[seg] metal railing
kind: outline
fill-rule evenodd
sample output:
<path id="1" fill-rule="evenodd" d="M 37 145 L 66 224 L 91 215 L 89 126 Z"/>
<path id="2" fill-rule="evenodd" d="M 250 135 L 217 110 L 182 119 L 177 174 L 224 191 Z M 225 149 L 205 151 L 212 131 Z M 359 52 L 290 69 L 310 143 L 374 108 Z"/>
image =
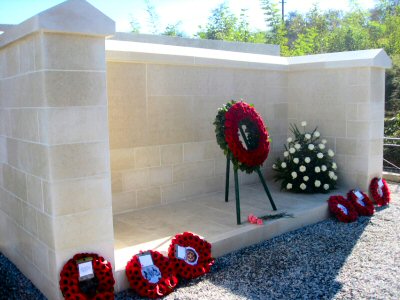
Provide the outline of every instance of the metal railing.
<path id="1" fill-rule="evenodd" d="M 383 145 L 385 150 L 385 147 L 391 147 L 395 148 L 395 154 L 399 160 L 400 162 L 400 138 L 386 137 L 384 137 L 384 143 Z M 384 165 L 384 170 L 387 171 L 391 172 L 400 173 L 400 167 L 393 162 L 392 162 L 388 160 L 383 157 Z M 394 141 L 390 143 L 385 143 L 385 141 Z M 393 154 L 393 151 L 392 153 L 389 154 Z"/>

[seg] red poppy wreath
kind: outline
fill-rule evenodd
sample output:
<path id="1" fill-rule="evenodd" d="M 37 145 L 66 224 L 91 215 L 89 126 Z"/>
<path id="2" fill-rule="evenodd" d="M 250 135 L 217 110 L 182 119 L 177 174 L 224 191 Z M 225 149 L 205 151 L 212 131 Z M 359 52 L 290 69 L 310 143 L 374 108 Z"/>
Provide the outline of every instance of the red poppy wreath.
<path id="1" fill-rule="evenodd" d="M 381 178 L 375 178 L 377 177 L 373 178 L 370 184 L 370 192 L 375 202 L 378 206 L 384 206 L 389 204 L 390 200 L 390 191 L 385 179 Z"/>
<path id="2" fill-rule="evenodd" d="M 349 223 L 357 220 L 358 216 L 358 214 L 356 210 L 352 204 L 342 196 L 338 195 L 336 196 L 331 196 L 328 201 L 328 205 L 331 212 L 338 220 L 342 222 Z"/>
<path id="3" fill-rule="evenodd" d="M 112 271 L 112 267 L 110 263 L 102 257 L 97 254 L 91 253 L 80 253 L 73 256 L 64 266 L 60 274 L 60 280 L 59 282 L 61 291 L 65 299 L 78 300 L 82 299 L 105 300 L 114 299 L 114 284 L 115 282 Z"/>
<path id="4" fill-rule="evenodd" d="M 223 151 L 225 155 L 229 155 L 235 167 L 248 173 L 255 171 L 265 161 L 268 156 L 270 148 L 269 135 L 265 125 L 261 117 L 256 111 L 253 106 L 242 101 L 238 102 L 232 100 L 219 109 L 214 122 L 217 142 Z M 244 144 L 240 139 L 240 135 L 245 135 Z"/>
<path id="5" fill-rule="evenodd" d="M 347 199 L 349 200 L 356 210 L 359 215 L 365 216 L 369 216 L 373 215 L 375 210 L 374 206 L 372 202 L 366 194 L 361 191 L 357 190 L 350 190 L 347 195 Z"/>
<path id="6" fill-rule="evenodd" d="M 211 244 L 193 233 L 185 232 L 182 234 L 178 234 L 173 238 L 167 254 L 171 260 L 178 275 L 185 279 L 192 279 L 203 275 L 209 272 L 214 260 L 211 255 Z"/>
<path id="7" fill-rule="evenodd" d="M 178 279 L 175 275 L 175 271 L 169 259 L 158 252 L 149 250 L 150 251 L 142 252 L 133 256 L 126 266 L 126 274 L 131 287 L 135 291 L 142 297 L 155 298 L 162 297 L 172 292 L 178 283 Z"/>

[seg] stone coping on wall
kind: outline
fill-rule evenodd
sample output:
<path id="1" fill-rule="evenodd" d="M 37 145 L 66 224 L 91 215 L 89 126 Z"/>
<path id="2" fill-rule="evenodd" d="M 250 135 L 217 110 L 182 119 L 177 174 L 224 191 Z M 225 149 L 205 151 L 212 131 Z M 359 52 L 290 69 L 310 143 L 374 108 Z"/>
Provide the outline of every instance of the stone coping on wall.
<path id="1" fill-rule="evenodd" d="M 202 48 L 218 50 L 230 51 L 248 53 L 280 56 L 280 46 L 278 45 L 255 43 L 235 42 L 231 41 L 213 40 L 193 38 L 186 38 L 161 35 L 143 34 L 120 32 L 118 32 L 109 39 L 115 40 L 137 42 L 144 43 L 159 44 L 177 46 L 197 48 Z"/>
<path id="2" fill-rule="evenodd" d="M 177 46 L 148 43 L 113 40 L 106 40 L 106 60 L 117 62 L 133 62 L 205 66 L 238 68 L 253 69 L 264 69 L 282 71 L 292 71 L 312 69 L 324 69 L 366 67 L 387 68 L 391 68 L 391 60 L 383 49 L 377 49 L 332 53 L 294 57 L 286 57 L 229 51 L 199 48 Z"/>
<path id="3" fill-rule="evenodd" d="M 3 32 L 8 31 L 14 27 L 15 26 L 17 25 L 9 24 L 0 24 L 0 31 Z"/>
<path id="4" fill-rule="evenodd" d="M 270 69 L 283 70 L 286 68 L 287 62 L 286 58 L 278 56 L 255 54 L 218 50 L 177 46 L 166 45 L 146 43 L 133 42 L 110 40 L 106 40 L 106 61 L 112 61 L 135 62 L 150 62 L 166 64 L 177 64 L 207 66 L 221 66 L 243 68 L 265 68 L 266 64 Z"/>
<path id="5" fill-rule="evenodd" d="M 352 51 L 331 53 L 312 55 L 293 57 L 288 57 L 287 59 L 289 67 L 291 71 L 309 69 L 334 68 L 342 68 L 365 67 L 390 68 L 392 65 L 391 60 L 383 49 L 370 49 L 368 50 Z"/>
<path id="6" fill-rule="evenodd" d="M 0 35 L 0 48 L 4 47 L 13 42 L 37 31 L 64 33 L 97 36 L 109 36 L 114 34 L 115 30 L 115 22 L 86 1 L 82 0 L 68 0 L 36 15 L 17 25 L 11 26 L 2 26 L 4 33 Z"/>

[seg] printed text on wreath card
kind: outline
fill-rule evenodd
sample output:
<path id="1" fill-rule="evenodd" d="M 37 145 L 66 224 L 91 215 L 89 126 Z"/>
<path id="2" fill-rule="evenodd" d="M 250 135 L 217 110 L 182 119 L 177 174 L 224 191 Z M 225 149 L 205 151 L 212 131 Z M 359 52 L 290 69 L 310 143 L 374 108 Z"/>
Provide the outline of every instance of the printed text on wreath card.
<path id="1" fill-rule="evenodd" d="M 94 275 L 92 261 L 88 261 L 90 262 L 85 262 L 78 264 L 79 274 L 79 279 L 80 281 L 92 278 L 94 277 Z"/>

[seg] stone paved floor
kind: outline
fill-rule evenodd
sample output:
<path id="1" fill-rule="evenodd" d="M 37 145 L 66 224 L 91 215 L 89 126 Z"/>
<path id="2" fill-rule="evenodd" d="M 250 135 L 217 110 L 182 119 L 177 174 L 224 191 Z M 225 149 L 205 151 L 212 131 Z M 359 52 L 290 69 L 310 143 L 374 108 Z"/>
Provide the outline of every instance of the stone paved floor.
<path id="1" fill-rule="evenodd" d="M 267 222 L 264 227 L 250 224 L 246 221 L 250 213 L 260 216 L 273 213 L 269 201 L 261 184 L 241 186 L 241 211 L 242 225 L 236 225 L 235 197 L 234 190 L 230 190 L 230 199 L 227 204 L 224 200 L 224 192 L 213 193 L 192 198 L 184 201 L 172 203 L 156 208 L 148 208 L 114 216 L 116 271 L 123 270 L 130 258 L 141 250 L 153 249 L 163 252 L 167 250 L 171 238 L 176 234 L 185 231 L 190 231 L 202 236 L 213 244 L 213 255 L 218 256 L 273 237 L 280 234 L 326 219 L 328 215 L 327 201 L 329 194 L 317 194 L 309 195 L 280 192 L 278 185 L 270 183 L 270 189 L 279 212 L 285 212 L 296 215 L 296 218 L 286 218 Z M 121 276 L 123 282 L 122 287 L 127 283 L 122 274 L 117 274 L 117 282 Z M 346 192 L 340 189 L 330 193 L 332 194 Z"/>

